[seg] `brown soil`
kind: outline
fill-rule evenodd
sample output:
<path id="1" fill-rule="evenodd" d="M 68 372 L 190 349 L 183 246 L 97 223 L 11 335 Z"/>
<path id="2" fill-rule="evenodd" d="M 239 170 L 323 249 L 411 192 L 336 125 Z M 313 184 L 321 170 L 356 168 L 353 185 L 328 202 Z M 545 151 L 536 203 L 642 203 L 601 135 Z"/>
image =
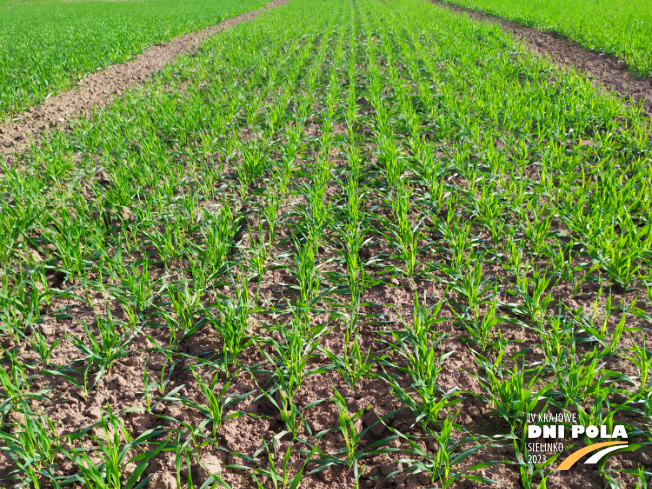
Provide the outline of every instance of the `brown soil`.
<path id="1" fill-rule="evenodd" d="M 90 113 L 93 107 L 105 107 L 113 97 L 121 94 L 135 85 L 142 82 L 150 75 L 160 70 L 169 62 L 181 54 L 191 52 L 197 48 L 203 40 L 216 33 L 233 27 L 239 23 L 252 20 L 265 11 L 287 3 L 288 0 L 273 0 L 261 9 L 243 14 L 202 30 L 176 38 L 166 43 L 154 45 L 131 61 L 114 65 L 104 70 L 90 74 L 80 82 L 77 87 L 52 97 L 40 105 L 29 109 L 14 121 L 0 123 L 0 155 L 7 155 L 23 151 L 29 147 L 30 140 L 38 138 L 44 131 L 65 125 L 68 120 L 76 116 Z"/>
<path id="2" fill-rule="evenodd" d="M 567 68 L 575 68 L 593 78 L 595 82 L 625 97 L 630 98 L 635 102 L 643 102 L 645 112 L 652 115 L 652 79 L 643 77 L 637 77 L 628 71 L 628 67 L 625 61 L 615 56 L 586 49 L 575 42 L 554 32 L 543 31 L 503 19 L 499 17 L 470 10 L 454 5 L 447 4 L 436 0 L 430 0 L 434 4 L 452 11 L 465 13 L 474 20 L 499 23 L 502 28 L 512 33 L 515 38 L 523 43 L 533 52 L 541 56 L 549 56 L 557 65 Z"/>

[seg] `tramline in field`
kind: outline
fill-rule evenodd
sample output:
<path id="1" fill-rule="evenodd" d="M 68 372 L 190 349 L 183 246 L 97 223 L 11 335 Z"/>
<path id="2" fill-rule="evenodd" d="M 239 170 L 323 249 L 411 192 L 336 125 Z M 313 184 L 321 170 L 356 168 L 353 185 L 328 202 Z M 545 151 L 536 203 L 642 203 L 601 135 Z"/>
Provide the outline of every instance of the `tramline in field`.
<path id="1" fill-rule="evenodd" d="M 590 0 L 579 0 L 543 2 L 524 2 L 517 0 L 454 0 L 445 2 L 493 14 L 544 30 L 557 32 L 591 50 L 616 55 L 627 63 L 629 70 L 641 76 L 649 78 L 652 74 L 652 54 L 649 48 L 650 37 L 652 36 L 652 11 L 648 2 L 644 0 L 605 2 Z"/>
<path id="2" fill-rule="evenodd" d="M 647 487 L 651 475 L 652 355 L 646 340 L 652 303 L 650 208 L 650 122 L 637 107 L 528 52 L 496 26 L 479 23 L 422 0 L 294 0 L 207 40 L 194 56 L 182 56 L 146 83 L 88 118 L 81 118 L 3 166 L 0 187 L 0 335 L 3 367 L 0 371 L 0 476 L 7 487 L 95 487 L 99 488 L 258 487 L 453 488 L 503 486 L 512 488 Z M 569 420 L 626 436 L 627 447 L 596 463 L 555 471 L 575 451 L 599 440 L 578 429 L 576 439 L 531 440 L 527 428 L 534 413 Z M 536 440 L 561 450 L 532 454 Z"/>

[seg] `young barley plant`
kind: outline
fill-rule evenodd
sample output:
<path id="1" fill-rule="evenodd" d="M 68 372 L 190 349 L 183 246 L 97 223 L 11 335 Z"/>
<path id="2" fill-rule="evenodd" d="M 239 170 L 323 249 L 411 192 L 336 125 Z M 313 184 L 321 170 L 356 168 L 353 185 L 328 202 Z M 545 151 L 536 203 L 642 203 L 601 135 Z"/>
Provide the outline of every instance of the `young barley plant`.
<path id="1" fill-rule="evenodd" d="M 443 338 L 443 334 L 435 332 L 435 325 L 444 322 L 445 318 L 439 317 L 444 301 L 440 300 L 437 304 L 427 307 L 425 293 L 422 305 L 415 293 L 412 324 L 408 324 L 404 321 L 406 331 L 391 331 L 395 341 L 394 350 L 405 360 L 406 366 L 401 366 L 397 364 L 387 363 L 401 372 L 408 374 L 412 382 L 410 388 L 417 392 L 417 399 L 394 378 L 390 375 L 385 376 L 390 384 L 392 391 L 414 414 L 416 418 L 415 423 L 419 423 L 424 429 L 428 429 L 438 421 L 439 413 L 451 406 L 462 402 L 463 398 L 454 387 L 445 392 L 438 384 L 438 375 L 444 367 L 443 362 L 455 351 L 439 354 L 436 348 Z"/>

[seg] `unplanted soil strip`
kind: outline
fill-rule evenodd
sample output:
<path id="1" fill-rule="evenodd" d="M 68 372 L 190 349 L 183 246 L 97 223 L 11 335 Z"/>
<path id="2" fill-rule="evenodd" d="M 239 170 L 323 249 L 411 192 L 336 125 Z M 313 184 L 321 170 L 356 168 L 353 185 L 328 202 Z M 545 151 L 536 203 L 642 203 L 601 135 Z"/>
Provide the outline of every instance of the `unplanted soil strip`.
<path id="1" fill-rule="evenodd" d="M 629 72 L 626 62 L 616 56 L 604 54 L 586 49 L 575 42 L 554 32 L 543 31 L 506 20 L 496 16 L 467 9 L 462 7 L 441 2 L 437 0 L 430 0 L 433 4 L 457 12 L 465 13 L 474 20 L 499 23 L 503 29 L 511 32 L 517 40 L 521 41 L 533 52 L 541 56 L 549 55 L 556 64 L 563 67 L 573 67 L 591 76 L 595 81 L 625 97 L 631 98 L 635 102 L 644 101 L 644 110 L 647 114 L 652 115 L 652 79 L 643 77 L 637 77 Z"/>
<path id="2" fill-rule="evenodd" d="M 47 130 L 62 126 L 71 118 L 78 115 L 91 113 L 92 107 L 105 107 L 112 98 L 143 81 L 151 74 L 160 70 L 169 62 L 181 54 L 191 52 L 206 38 L 216 33 L 233 27 L 242 22 L 252 20 L 262 13 L 285 3 L 290 0 L 274 0 L 261 9 L 243 14 L 226 20 L 214 26 L 176 38 L 168 42 L 155 45 L 145 51 L 129 62 L 113 65 L 104 70 L 87 75 L 77 87 L 47 99 L 43 104 L 30 108 L 15 121 L 0 123 L 0 154 L 7 155 L 25 150 L 29 145 L 30 139 L 34 139 Z"/>

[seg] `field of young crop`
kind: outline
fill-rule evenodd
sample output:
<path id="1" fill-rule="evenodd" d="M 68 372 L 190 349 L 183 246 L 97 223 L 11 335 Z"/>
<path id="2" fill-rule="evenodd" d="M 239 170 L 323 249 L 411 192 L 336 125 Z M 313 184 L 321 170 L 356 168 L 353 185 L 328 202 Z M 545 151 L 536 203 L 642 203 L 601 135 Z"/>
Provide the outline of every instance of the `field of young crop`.
<path id="1" fill-rule="evenodd" d="M 201 28 L 219 23 L 222 19 L 262 7 L 266 2 L 262 0 L 150 0 L 115 1 L 58 0 L 42 1 L 29 0 L 21 2 L 0 1 L 0 119 L 17 115 L 28 107 L 38 104 L 51 95 L 73 86 L 86 75 L 116 63 L 120 63 L 141 52 L 149 46 Z"/>
<path id="2" fill-rule="evenodd" d="M 441 0 L 444 2 L 495 15 L 540 29 L 554 31 L 575 41 L 588 49 L 615 55 L 626 61 L 630 70 L 635 74 L 647 77 L 652 77 L 652 51 L 649 46 L 652 35 L 652 10 L 647 0 L 635 0 L 631 1 L 619 0 L 607 2 L 600 0 L 556 0 L 552 1 L 536 0 L 527 1 L 519 0 Z"/>
<path id="3" fill-rule="evenodd" d="M 151 80 L 90 117 L 80 119 L 0 166 L 0 485 L 5 487 L 180 488 L 485 488 L 649 488 L 652 475 L 652 356 L 647 336 L 652 320 L 652 182 L 650 120 L 619 98 L 529 52 L 501 30 L 421 0 L 295 0 L 207 40 L 196 55 L 182 57 Z M 565 439 L 565 451 L 532 458 L 525 434 L 527 413 L 573 413 L 583 425 L 625 425 L 630 446 L 593 465 L 579 464 L 567 473 L 553 470 L 566 455 L 598 439 Z"/>

